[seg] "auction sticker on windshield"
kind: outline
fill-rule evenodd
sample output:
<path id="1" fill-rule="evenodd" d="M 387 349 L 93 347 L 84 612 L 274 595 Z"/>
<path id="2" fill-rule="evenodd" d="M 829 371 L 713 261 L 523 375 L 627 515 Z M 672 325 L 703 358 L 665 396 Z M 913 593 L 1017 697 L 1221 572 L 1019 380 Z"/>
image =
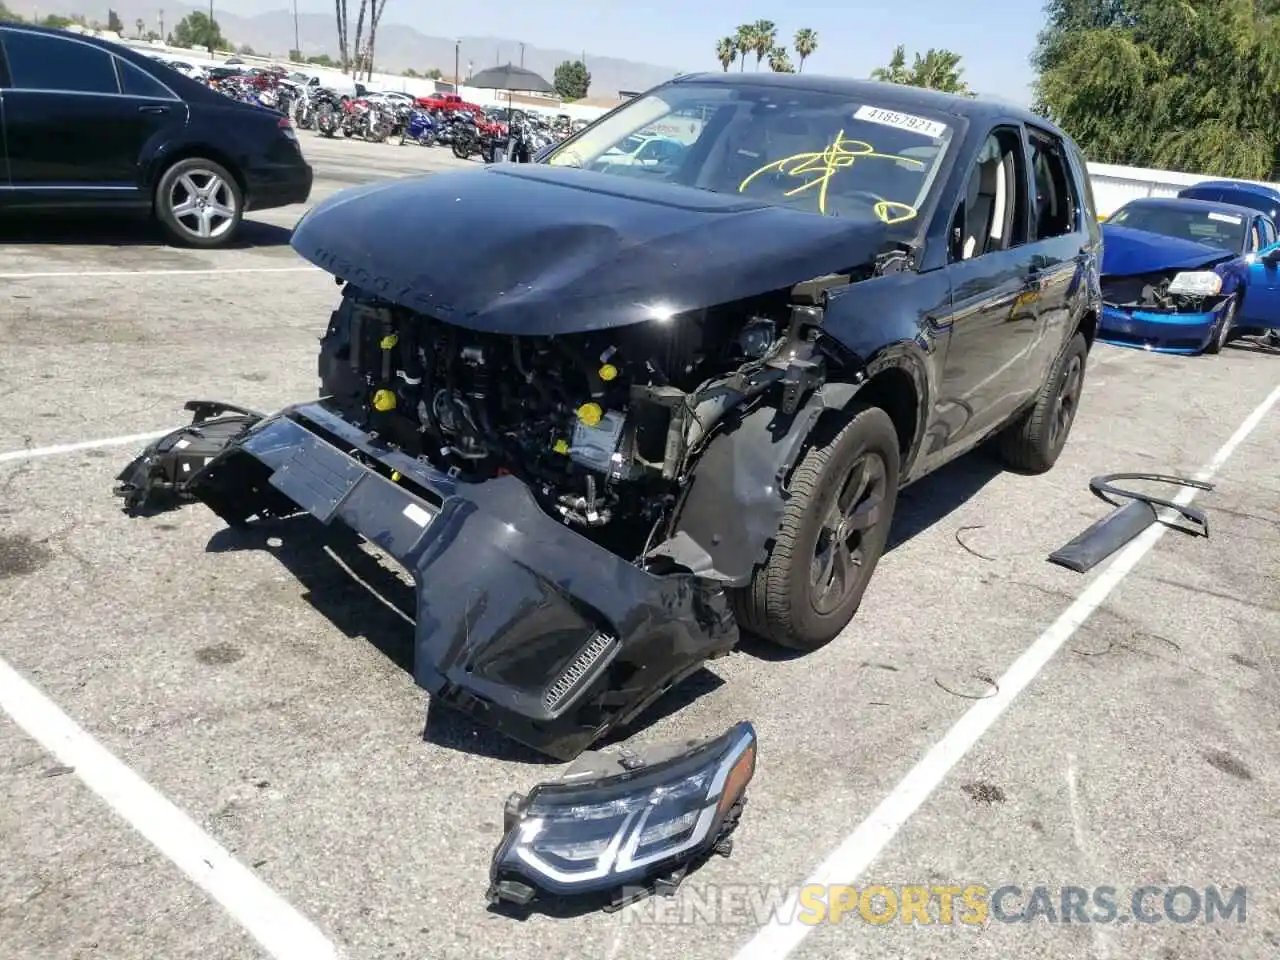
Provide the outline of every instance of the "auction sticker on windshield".
<path id="1" fill-rule="evenodd" d="M 917 116 L 865 105 L 858 108 L 853 117 L 857 119 L 918 133 L 926 137 L 935 138 L 941 137 L 947 128 L 944 123 Z"/>

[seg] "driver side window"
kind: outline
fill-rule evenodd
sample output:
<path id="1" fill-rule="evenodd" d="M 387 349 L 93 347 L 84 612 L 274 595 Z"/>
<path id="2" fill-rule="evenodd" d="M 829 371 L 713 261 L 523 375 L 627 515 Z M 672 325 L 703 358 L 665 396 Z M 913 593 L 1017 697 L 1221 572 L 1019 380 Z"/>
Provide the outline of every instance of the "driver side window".
<path id="1" fill-rule="evenodd" d="M 993 129 L 971 167 L 964 192 L 953 216 L 949 233 L 949 262 L 955 262 L 1013 248 L 1027 243 L 1027 178 L 1021 132 L 1017 127 L 1006 126 Z"/>

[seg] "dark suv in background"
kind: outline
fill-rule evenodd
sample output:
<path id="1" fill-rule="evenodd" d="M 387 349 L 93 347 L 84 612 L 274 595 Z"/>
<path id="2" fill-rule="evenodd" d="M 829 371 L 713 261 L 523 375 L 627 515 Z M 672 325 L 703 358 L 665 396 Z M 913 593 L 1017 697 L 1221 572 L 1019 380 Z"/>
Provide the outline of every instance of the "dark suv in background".
<path id="1" fill-rule="evenodd" d="M 178 244 L 207 248 L 225 245 L 235 237 L 245 212 L 306 202 L 314 179 L 289 120 L 276 112 L 233 100 L 125 46 L 59 30 L 9 23 L 0 26 L 0 212 L 54 211 L 152 215 Z"/>

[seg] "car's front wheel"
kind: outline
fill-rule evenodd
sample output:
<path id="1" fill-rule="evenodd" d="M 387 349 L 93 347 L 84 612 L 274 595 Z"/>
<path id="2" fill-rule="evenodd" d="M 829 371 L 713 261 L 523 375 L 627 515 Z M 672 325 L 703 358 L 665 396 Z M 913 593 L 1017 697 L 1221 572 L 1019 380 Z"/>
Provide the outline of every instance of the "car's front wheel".
<path id="1" fill-rule="evenodd" d="M 1237 298 L 1233 296 L 1228 300 L 1222 316 L 1214 328 L 1211 336 L 1203 352 L 1210 355 L 1219 354 L 1231 338 L 1231 333 L 1234 326 L 1234 320 L 1237 310 Z"/>
<path id="2" fill-rule="evenodd" d="M 155 210 L 157 218 L 173 241 L 182 245 L 203 248 L 219 247 L 229 242 L 237 231 L 243 216 L 243 197 L 236 179 L 221 165 L 202 158 L 187 158 L 174 164 L 160 177 L 155 196 Z"/>
<path id="3" fill-rule="evenodd" d="M 890 417 L 879 407 L 859 406 L 834 436 L 812 444 L 793 473 L 781 526 L 766 562 L 756 570 L 751 583 L 733 594 L 735 614 L 741 627 L 781 645 L 803 651 L 816 650 L 833 640 L 854 616 L 886 544 L 897 498 L 900 466 L 899 439 Z"/>
<path id="4" fill-rule="evenodd" d="M 1047 472 L 1056 463 L 1073 425 L 1082 393 L 1088 354 L 1088 342 L 1082 333 L 1076 332 L 1058 359 L 1036 398 L 1035 402 L 998 436 L 997 441 L 1000 458 L 1012 469 L 1031 474 Z"/>

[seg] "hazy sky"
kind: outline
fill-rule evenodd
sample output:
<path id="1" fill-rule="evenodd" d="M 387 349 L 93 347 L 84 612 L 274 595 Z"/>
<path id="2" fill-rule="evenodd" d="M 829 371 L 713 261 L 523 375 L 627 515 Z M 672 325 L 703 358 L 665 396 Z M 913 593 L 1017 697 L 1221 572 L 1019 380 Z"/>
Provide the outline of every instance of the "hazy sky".
<path id="1" fill-rule="evenodd" d="M 1042 0 L 906 0 L 902 3 L 862 0 L 787 0 L 769 3 L 752 0 L 652 0 L 630 3 L 573 0 L 487 0 L 480 4 L 426 2 L 422 0 L 388 0 L 383 22 L 404 22 L 434 36 L 498 36 L 536 45 L 630 58 L 687 71 L 720 69 L 714 55 L 715 42 L 741 23 L 767 17 L 779 26 L 779 39 L 789 47 L 796 28 L 811 27 L 819 33 L 819 47 L 804 69 L 815 72 L 862 77 L 887 61 L 896 43 L 906 44 L 909 54 L 932 47 L 947 47 L 963 55 L 964 77 L 975 90 L 1026 103 L 1031 73 L 1027 60 L 1043 21 Z M 288 7 L 286 0 L 215 0 L 215 5 L 242 15 Z M 333 14 L 333 0 L 298 0 L 299 11 Z M 358 0 L 348 0 L 354 27 Z"/>

